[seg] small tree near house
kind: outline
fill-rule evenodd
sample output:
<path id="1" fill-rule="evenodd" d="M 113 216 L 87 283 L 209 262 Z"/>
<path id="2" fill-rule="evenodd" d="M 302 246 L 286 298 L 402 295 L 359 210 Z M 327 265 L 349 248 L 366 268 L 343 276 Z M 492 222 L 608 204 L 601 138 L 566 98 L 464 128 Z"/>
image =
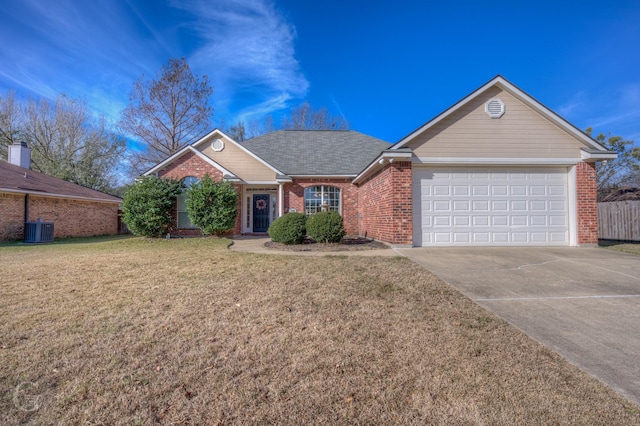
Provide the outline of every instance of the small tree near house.
<path id="1" fill-rule="evenodd" d="M 220 235 L 234 228 L 237 214 L 237 207 L 238 195 L 236 190 L 229 182 L 223 181 L 214 181 L 209 175 L 205 175 L 198 183 L 193 185 L 187 190 L 186 199 L 186 209 L 191 223 L 200 228 L 205 235 Z"/>
<path id="2" fill-rule="evenodd" d="M 139 236 L 154 237 L 162 236 L 170 230 L 173 222 L 173 214 L 176 197 L 182 190 L 182 184 L 179 180 L 160 178 L 153 176 L 143 176 L 126 189 L 123 199 L 123 221 L 134 234 Z"/>

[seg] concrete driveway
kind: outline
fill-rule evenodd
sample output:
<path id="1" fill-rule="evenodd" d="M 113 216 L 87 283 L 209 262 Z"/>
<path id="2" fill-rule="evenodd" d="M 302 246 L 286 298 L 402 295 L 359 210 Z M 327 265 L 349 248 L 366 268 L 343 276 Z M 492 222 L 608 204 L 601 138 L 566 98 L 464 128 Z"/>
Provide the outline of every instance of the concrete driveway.
<path id="1" fill-rule="evenodd" d="M 412 259 L 447 282 L 484 307 L 503 318 L 532 337 L 599 379 L 635 403 L 640 404 L 640 257 L 601 248 L 412 248 L 395 250 Z"/>

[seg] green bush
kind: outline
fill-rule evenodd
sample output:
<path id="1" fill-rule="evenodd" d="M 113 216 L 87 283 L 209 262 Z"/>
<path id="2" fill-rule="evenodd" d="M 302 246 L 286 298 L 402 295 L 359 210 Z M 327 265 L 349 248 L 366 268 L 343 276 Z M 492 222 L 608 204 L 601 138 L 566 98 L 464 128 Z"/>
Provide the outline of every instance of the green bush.
<path id="1" fill-rule="evenodd" d="M 186 193 L 186 210 L 190 221 L 194 225 L 200 228 L 205 235 L 215 234 L 219 235 L 234 228 L 237 214 L 237 207 L 238 195 L 236 190 L 229 182 L 212 180 L 209 175 L 205 175 L 200 182 L 191 186 Z"/>
<path id="2" fill-rule="evenodd" d="M 159 237 L 168 232 L 173 222 L 173 212 L 177 195 L 182 192 L 182 185 L 180 181 L 172 179 L 165 179 L 154 176 L 143 176 L 126 189 L 123 199 L 122 214 L 123 221 L 134 235 L 150 237 Z"/>
<path id="3" fill-rule="evenodd" d="M 274 242 L 277 242 L 285 244 L 298 244 L 302 243 L 306 235 L 306 223 L 307 219 L 304 214 L 295 212 L 290 212 L 274 220 L 268 230 L 268 234 Z"/>
<path id="4" fill-rule="evenodd" d="M 310 216 L 307 221 L 307 231 L 309 236 L 317 242 L 330 243 L 339 243 L 346 233 L 343 224 L 343 220 L 339 213 L 335 212 L 319 212 Z"/>

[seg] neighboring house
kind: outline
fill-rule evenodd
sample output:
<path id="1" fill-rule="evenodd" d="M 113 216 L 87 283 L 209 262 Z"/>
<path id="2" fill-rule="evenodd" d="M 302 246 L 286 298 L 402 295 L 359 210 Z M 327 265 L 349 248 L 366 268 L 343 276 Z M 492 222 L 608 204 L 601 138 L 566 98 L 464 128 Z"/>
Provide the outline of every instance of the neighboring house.
<path id="1" fill-rule="evenodd" d="M 429 246 L 473 245 L 577 245 L 598 243 L 595 162 L 617 156 L 502 77 L 498 76 L 393 145 L 354 131 L 279 131 L 238 144 L 218 129 L 144 173 L 194 182 L 206 174 L 233 182 L 240 196 L 234 234 L 263 233 L 276 217 L 294 210 L 308 214 L 325 209 L 337 211 L 343 216 L 347 233 L 363 235 L 398 245 Z M 178 197 L 176 223 L 182 232 L 192 228 L 186 215 L 183 197 Z"/>
<path id="2" fill-rule="evenodd" d="M 0 161 L 0 241 L 23 239 L 24 223 L 41 219 L 45 222 L 54 222 L 54 237 L 72 237 L 116 234 L 118 230 L 118 209 L 122 199 L 28 169 L 30 165 L 30 151 L 25 144 L 14 144 L 9 147 L 9 162 Z"/>

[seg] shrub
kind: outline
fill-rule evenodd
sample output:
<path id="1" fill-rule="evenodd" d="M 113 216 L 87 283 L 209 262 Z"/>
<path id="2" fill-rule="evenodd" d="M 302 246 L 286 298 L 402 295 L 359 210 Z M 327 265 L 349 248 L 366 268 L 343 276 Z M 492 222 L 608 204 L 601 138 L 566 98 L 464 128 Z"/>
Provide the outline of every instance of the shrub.
<path id="1" fill-rule="evenodd" d="M 215 234 L 218 235 L 234 228 L 237 214 L 237 205 L 238 195 L 236 190 L 229 182 L 212 180 L 209 175 L 205 175 L 199 183 L 193 185 L 187 190 L 186 197 L 186 210 L 190 221 L 194 225 L 200 228 L 205 235 Z"/>
<path id="2" fill-rule="evenodd" d="M 171 228 L 176 197 L 182 190 L 182 182 L 172 179 L 165 179 L 154 176 L 144 176 L 126 189 L 123 199 L 123 221 L 135 236 L 157 237 L 166 233 Z"/>
<path id="3" fill-rule="evenodd" d="M 306 223 L 307 219 L 304 214 L 295 212 L 290 212 L 274 220 L 268 230 L 268 234 L 274 242 L 277 242 L 285 244 L 301 244 L 306 235 Z"/>
<path id="4" fill-rule="evenodd" d="M 333 243 L 340 242 L 346 233 L 343 224 L 343 220 L 339 213 L 335 212 L 319 212 L 310 216 L 307 221 L 307 231 L 310 237 L 314 239 L 316 242 Z"/>

